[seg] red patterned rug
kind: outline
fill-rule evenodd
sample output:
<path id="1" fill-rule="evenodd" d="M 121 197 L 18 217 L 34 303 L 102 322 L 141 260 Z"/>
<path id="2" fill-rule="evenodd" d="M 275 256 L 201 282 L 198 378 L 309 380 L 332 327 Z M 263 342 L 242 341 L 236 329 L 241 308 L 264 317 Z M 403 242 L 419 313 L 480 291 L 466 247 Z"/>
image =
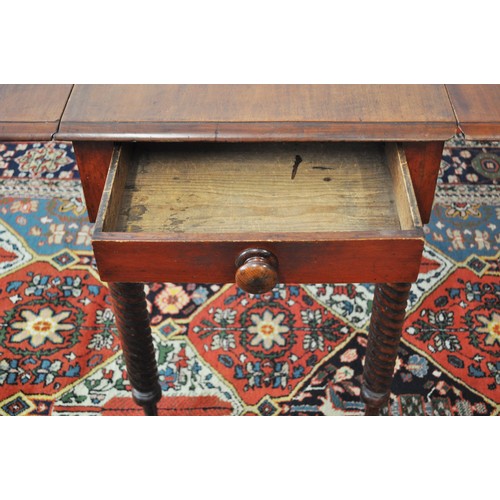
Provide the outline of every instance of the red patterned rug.
<path id="1" fill-rule="evenodd" d="M 71 146 L 63 143 L 13 144 L 0 144 L 0 415 L 124 415 L 141 414 L 132 400 L 106 287 L 99 279 L 90 245 L 91 229 L 82 199 L 80 183 Z M 232 285 L 173 284 L 148 284 L 147 291 L 163 392 L 160 415 L 359 415 L 365 409 L 359 398 L 368 322 L 373 298 L 373 286 L 365 284 L 280 286 L 267 295 L 249 296 Z M 500 398 L 500 246 L 499 218 L 500 143 L 469 143 L 458 137 L 446 144 L 432 220 L 426 228 L 427 242 L 419 280 L 413 285 L 390 403 L 384 411 L 392 415 L 498 415 Z"/>

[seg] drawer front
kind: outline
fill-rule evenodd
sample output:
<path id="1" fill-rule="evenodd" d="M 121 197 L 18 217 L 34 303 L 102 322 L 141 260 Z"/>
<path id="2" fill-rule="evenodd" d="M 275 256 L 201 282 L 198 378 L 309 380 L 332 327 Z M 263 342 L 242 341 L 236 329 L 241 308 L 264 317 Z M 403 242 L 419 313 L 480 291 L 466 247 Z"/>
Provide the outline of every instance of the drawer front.
<path id="1" fill-rule="evenodd" d="M 271 251 L 278 259 L 279 281 L 283 283 L 305 283 L 414 282 L 418 274 L 423 246 L 423 240 L 416 237 L 405 239 L 387 237 L 383 239 L 367 239 L 308 242 L 277 241 L 272 243 L 264 241 L 232 242 L 179 242 L 96 239 L 93 245 L 100 275 L 104 281 L 157 282 L 231 283 L 235 282 L 236 258 L 247 248 L 257 248 Z"/>
<path id="2" fill-rule="evenodd" d="M 235 263 L 244 250 L 253 249 L 269 252 L 275 257 L 278 280 L 285 283 L 354 282 L 406 282 L 416 280 L 423 248 L 423 234 L 413 191 L 402 148 L 395 144 L 288 144 L 157 145 L 117 146 L 112 161 L 94 232 L 93 245 L 102 280 L 139 282 L 158 281 L 219 283 L 234 282 L 238 267 Z"/>

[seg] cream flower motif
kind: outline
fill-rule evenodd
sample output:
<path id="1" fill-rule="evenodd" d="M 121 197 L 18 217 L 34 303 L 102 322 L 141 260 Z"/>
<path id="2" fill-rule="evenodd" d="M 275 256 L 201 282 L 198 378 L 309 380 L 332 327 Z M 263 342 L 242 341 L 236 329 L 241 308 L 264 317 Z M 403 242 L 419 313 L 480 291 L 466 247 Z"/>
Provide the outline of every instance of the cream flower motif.
<path id="1" fill-rule="evenodd" d="M 38 200 L 17 200 L 12 203 L 11 208 L 11 212 L 15 213 L 19 212 L 23 213 L 28 214 L 32 212 L 36 212 L 38 208 Z"/>
<path id="2" fill-rule="evenodd" d="M 271 349 L 273 345 L 284 346 L 286 343 L 286 339 L 281 335 L 289 331 L 289 327 L 281 324 L 285 317 L 285 313 L 280 313 L 274 316 L 270 310 L 266 310 L 261 317 L 257 314 L 252 314 L 251 318 L 253 325 L 248 328 L 248 332 L 253 335 L 250 345 L 255 346 L 262 344 L 263 348 L 267 350 Z"/>
<path id="3" fill-rule="evenodd" d="M 314 352 L 319 349 L 320 351 L 324 351 L 324 340 L 322 336 L 315 334 L 317 335 L 305 334 L 303 342 L 303 346 L 304 350 Z"/>
<path id="4" fill-rule="evenodd" d="M 169 284 L 155 297 L 155 303 L 162 314 L 177 314 L 185 305 L 189 303 L 189 297 L 182 287 Z"/>
<path id="5" fill-rule="evenodd" d="M 234 323 L 237 313 L 237 311 L 232 309 L 223 309 L 217 308 L 217 309 L 214 315 L 214 320 L 219 324 L 225 324 L 229 325 Z"/>
<path id="6" fill-rule="evenodd" d="M 63 224 L 51 224 L 49 230 L 49 235 L 48 240 L 49 244 L 58 244 L 62 243 L 63 238 L 65 234 L 65 225 Z"/>
<path id="7" fill-rule="evenodd" d="M 92 238 L 91 230 L 91 226 L 87 225 L 83 225 L 81 229 L 79 230 L 77 234 L 76 245 L 85 245 L 87 246 L 91 244 L 91 236 Z"/>
<path id="8" fill-rule="evenodd" d="M 36 348 L 40 346 L 49 340 L 55 344 L 60 344 L 65 340 L 59 331 L 73 330 L 74 326 L 70 324 L 62 324 L 61 322 L 70 316 L 70 311 L 64 311 L 56 315 L 48 306 L 39 311 L 38 315 L 28 310 L 21 311 L 21 316 L 25 321 L 14 322 L 11 326 L 15 329 L 23 330 L 13 335 L 11 339 L 14 342 L 21 342 L 28 339 L 31 345 Z"/>
<path id="9" fill-rule="evenodd" d="M 107 308 L 103 310 L 97 310 L 96 313 L 96 323 L 99 324 L 108 324 L 113 322 L 114 320 L 114 316 L 113 312 L 111 308 Z"/>
<path id="10" fill-rule="evenodd" d="M 62 204 L 59 208 L 59 212 L 67 212 L 72 211 L 76 216 L 81 215 L 85 213 L 86 207 L 81 198 L 73 197 L 69 199 L 64 200 Z"/>
<path id="11" fill-rule="evenodd" d="M 221 349 L 221 348 L 225 351 L 229 351 L 236 348 L 236 344 L 234 334 L 229 334 L 223 333 L 225 334 L 217 334 L 213 337 L 211 345 L 211 349 L 214 350 Z"/>
<path id="12" fill-rule="evenodd" d="M 94 350 L 111 349 L 113 340 L 111 336 L 107 336 L 99 333 L 93 335 L 88 345 L 88 348 Z"/>
<path id="13" fill-rule="evenodd" d="M 492 346 L 496 343 L 500 344 L 500 314 L 493 312 L 491 317 L 487 317 L 482 315 L 478 315 L 477 319 L 484 325 L 476 329 L 477 332 L 487 334 L 483 342 L 487 345 Z"/>

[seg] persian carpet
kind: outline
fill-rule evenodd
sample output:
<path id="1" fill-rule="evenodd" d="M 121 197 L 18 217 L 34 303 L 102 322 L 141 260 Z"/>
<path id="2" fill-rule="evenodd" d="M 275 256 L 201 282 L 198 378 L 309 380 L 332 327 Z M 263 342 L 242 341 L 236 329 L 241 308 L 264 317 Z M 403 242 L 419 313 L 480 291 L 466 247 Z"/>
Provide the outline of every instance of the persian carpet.
<path id="1" fill-rule="evenodd" d="M 133 404 L 105 282 L 99 280 L 90 243 L 92 226 L 88 221 L 72 147 L 64 143 L 0 144 L 0 415 L 136 415 L 142 412 Z M 373 298 L 372 284 L 327 284 L 279 286 L 269 294 L 250 296 L 231 285 L 154 283 L 146 286 L 163 393 L 160 415 L 362 415 L 364 408 L 359 396 L 369 317 Z M 419 278 L 412 288 L 390 403 L 383 412 L 393 415 L 496 415 L 500 407 L 500 230 L 500 143 L 469 143 L 459 136 L 446 143 L 432 219 L 426 230 L 426 245 Z"/>

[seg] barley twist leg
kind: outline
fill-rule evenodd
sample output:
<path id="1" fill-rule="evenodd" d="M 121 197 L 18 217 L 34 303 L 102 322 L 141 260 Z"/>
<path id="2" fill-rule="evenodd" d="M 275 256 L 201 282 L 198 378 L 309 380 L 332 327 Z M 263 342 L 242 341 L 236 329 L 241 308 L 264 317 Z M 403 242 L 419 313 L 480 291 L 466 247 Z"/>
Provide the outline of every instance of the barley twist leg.
<path id="1" fill-rule="evenodd" d="M 145 295 L 143 285 L 138 283 L 108 283 L 113 304 L 117 328 L 120 336 L 129 379 L 132 386 L 132 395 L 135 402 L 143 408 L 145 415 L 152 416 L 157 415 L 157 404 L 161 397 L 161 390 L 158 379 L 158 372 Z"/>
<path id="2" fill-rule="evenodd" d="M 405 312 L 411 284 L 407 283 L 386 283 L 376 285 L 372 314 L 369 331 L 367 350 L 365 360 L 363 382 L 361 396 L 366 405 L 366 415 L 378 415 L 381 407 L 388 403 L 398 349 L 405 317 Z"/>

